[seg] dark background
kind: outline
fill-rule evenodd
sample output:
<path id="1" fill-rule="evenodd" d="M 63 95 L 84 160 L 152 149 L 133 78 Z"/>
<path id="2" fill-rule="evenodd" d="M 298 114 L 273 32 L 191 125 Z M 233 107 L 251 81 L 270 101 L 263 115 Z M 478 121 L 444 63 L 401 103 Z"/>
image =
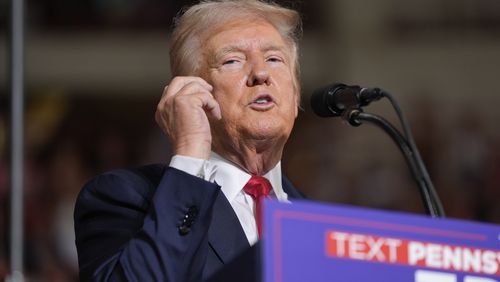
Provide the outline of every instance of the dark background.
<path id="1" fill-rule="evenodd" d="M 284 170 L 294 184 L 310 197 L 321 201 L 417 213 L 424 213 L 418 191 L 398 150 L 384 133 L 370 125 L 353 128 L 336 119 L 321 119 L 313 115 L 309 107 L 309 96 L 315 88 L 334 82 L 382 87 L 394 95 L 409 118 L 417 142 L 449 217 L 500 224 L 500 137 L 498 129 L 498 83 L 500 68 L 500 2 L 496 0 L 423 0 L 419 1 L 383 0 L 310 0 L 306 1 L 278 1 L 303 12 L 304 36 L 301 45 L 303 111 L 299 114 L 293 134 L 287 146 L 283 163 Z M 72 218 L 75 197 L 83 184 L 92 176 L 109 169 L 169 161 L 169 144 L 154 123 L 154 111 L 163 88 L 170 79 L 168 64 L 168 42 L 173 17 L 181 7 L 194 1 L 128 0 L 101 1 L 28 0 L 26 16 L 26 105 L 25 128 L 26 139 L 25 214 L 26 276 L 34 281 L 70 281 L 76 279 L 77 267 Z M 0 1 L 0 280 L 5 277 L 8 267 L 10 120 L 8 14 L 10 1 Z M 397 122 L 387 102 L 381 101 L 365 109 Z"/>

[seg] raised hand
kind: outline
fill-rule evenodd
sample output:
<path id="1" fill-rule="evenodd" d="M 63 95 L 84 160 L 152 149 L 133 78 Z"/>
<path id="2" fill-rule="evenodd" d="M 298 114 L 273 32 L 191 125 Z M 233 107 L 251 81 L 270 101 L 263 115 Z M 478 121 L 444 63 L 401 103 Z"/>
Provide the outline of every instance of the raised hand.
<path id="1" fill-rule="evenodd" d="M 214 88 L 203 79 L 199 77 L 187 76 L 185 77 L 175 77 L 170 84 L 165 87 L 162 97 L 157 106 L 155 117 L 157 123 L 169 137 L 171 141 L 174 154 L 204 159 L 208 159 L 211 149 L 211 144 L 212 138 L 210 130 L 209 117 L 217 119 L 221 119 L 221 111 L 218 103 L 214 98 L 211 92 Z"/>

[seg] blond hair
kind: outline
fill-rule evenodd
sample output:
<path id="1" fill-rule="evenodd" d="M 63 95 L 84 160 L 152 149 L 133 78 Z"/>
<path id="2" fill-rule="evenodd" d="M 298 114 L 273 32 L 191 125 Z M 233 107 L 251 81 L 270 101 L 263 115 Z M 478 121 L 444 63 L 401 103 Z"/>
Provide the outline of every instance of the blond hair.
<path id="1" fill-rule="evenodd" d="M 172 75 L 176 76 L 197 75 L 201 64 L 201 49 L 206 38 L 212 31 L 231 21 L 244 19 L 255 20 L 264 20 L 271 24 L 280 34 L 291 49 L 295 85 L 299 90 L 298 80 L 299 74 L 298 51 L 298 42 L 302 34 L 302 24 L 299 13 L 287 8 L 282 7 L 274 3 L 255 0 L 214 0 L 210 1 L 203 1 L 195 5 L 180 13 L 173 24 L 175 24 L 171 39 L 170 54 L 170 62 Z"/>

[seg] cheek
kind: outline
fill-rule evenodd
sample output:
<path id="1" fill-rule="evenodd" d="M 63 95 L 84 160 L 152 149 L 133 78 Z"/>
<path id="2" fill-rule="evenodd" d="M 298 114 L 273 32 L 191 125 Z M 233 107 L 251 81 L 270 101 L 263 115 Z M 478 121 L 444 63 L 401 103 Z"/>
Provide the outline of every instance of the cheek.
<path id="1" fill-rule="evenodd" d="M 294 79 L 294 75 L 292 71 L 287 67 L 283 67 L 275 69 L 272 73 L 273 76 L 278 84 L 282 86 L 280 87 L 284 89 L 286 88 L 290 88 L 290 89 L 294 88 L 294 83 L 295 83 Z"/>
<path id="2" fill-rule="evenodd" d="M 223 119 L 233 119 L 239 109 L 242 102 L 237 98 L 239 97 L 235 91 L 235 86 L 231 87 L 226 87 L 214 88 L 213 94 L 215 99 L 219 104 Z"/>
<path id="3" fill-rule="evenodd" d="M 210 79 L 209 83 L 214 87 L 213 93 L 219 96 L 224 95 L 229 95 L 233 96 L 241 91 L 241 90 L 246 84 L 246 76 L 240 71 L 238 72 L 215 72 L 210 75 Z"/>
<path id="4" fill-rule="evenodd" d="M 279 92 L 280 92 L 282 97 L 281 98 L 288 102 L 289 106 L 297 108 L 298 106 L 298 96 L 299 94 L 295 83 L 296 83 L 293 79 L 289 74 L 282 74 L 276 77 L 279 81 L 278 85 L 280 86 Z"/>
<path id="5" fill-rule="evenodd" d="M 294 95 L 297 97 L 294 97 L 294 106 L 293 104 L 294 108 L 293 112 L 294 114 L 294 118 L 297 118 L 298 114 L 299 104 L 300 103 L 299 100 L 300 92 L 299 94 L 297 90 L 297 93 Z M 294 91 L 296 91 L 295 89 Z"/>

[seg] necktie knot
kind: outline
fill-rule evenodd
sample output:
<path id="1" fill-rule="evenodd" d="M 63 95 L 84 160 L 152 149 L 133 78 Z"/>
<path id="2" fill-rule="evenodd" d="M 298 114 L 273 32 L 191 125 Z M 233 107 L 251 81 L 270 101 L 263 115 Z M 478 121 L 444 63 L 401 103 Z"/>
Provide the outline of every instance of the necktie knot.
<path id="1" fill-rule="evenodd" d="M 267 197 L 272 189 L 272 187 L 269 181 L 264 177 L 260 176 L 255 176 L 254 174 L 244 187 L 244 191 L 248 194 L 255 200 L 259 200 L 263 197 Z"/>
<path id="2" fill-rule="evenodd" d="M 263 198 L 267 197 L 272 189 L 271 183 L 265 178 L 261 176 L 252 176 L 251 178 L 244 187 L 243 190 L 254 199 L 255 203 L 255 217 L 259 239 L 262 235 L 262 209 L 261 207 Z"/>

